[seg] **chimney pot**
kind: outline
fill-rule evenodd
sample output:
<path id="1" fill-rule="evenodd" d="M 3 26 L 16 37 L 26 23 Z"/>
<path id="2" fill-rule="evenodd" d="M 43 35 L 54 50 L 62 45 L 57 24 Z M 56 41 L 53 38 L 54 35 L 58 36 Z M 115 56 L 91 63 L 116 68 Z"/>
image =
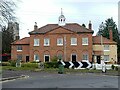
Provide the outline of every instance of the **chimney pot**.
<path id="1" fill-rule="evenodd" d="M 90 20 L 89 23 L 88 27 L 91 31 L 92 29 L 92 25 Z"/>
<path id="2" fill-rule="evenodd" d="M 35 30 L 37 30 L 38 26 L 37 27 L 37 22 L 35 22 L 34 29 Z"/>

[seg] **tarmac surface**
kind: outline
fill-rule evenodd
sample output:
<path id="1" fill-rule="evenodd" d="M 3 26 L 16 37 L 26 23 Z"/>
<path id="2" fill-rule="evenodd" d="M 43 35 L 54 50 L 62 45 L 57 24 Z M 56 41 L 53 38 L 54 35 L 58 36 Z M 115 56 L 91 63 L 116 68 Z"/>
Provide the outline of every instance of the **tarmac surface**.
<path id="1" fill-rule="evenodd" d="M 104 75 L 89 73 L 73 73 L 59 74 L 56 72 L 57 73 L 40 72 L 26 71 L 22 72 L 24 71 L 12 71 L 12 75 L 14 75 L 14 76 L 23 74 L 27 76 L 28 75 L 30 76 L 26 78 L 21 78 L 12 80 L 8 80 L 4 82 L 3 81 L 2 87 L 5 88 L 117 88 L 118 86 L 118 77 L 116 76 L 112 76 Z M 6 72 L 9 73 L 9 71 Z M 15 72 L 17 73 L 14 73 Z"/>
<path id="2" fill-rule="evenodd" d="M 62 74 L 58 74 L 58 72 L 50 72 L 40 71 L 41 72 L 30 71 L 24 70 L 20 71 L 6 70 L 2 72 L 2 80 L 3 82 L 2 87 L 6 90 L 5 88 L 7 88 L 7 90 L 17 90 L 12 88 L 24 88 L 26 89 L 24 90 L 29 90 L 25 88 L 31 88 L 34 90 L 33 88 L 57 88 L 56 90 L 60 90 L 58 88 L 92 88 L 90 89 L 92 90 L 95 88 L 108 88 L 110 90 L 111 90 L 110 87 L 113 90 L 115 90 L 118 86 L 118 76 L 114 76 L 106 75 L 102 73 L 97 74 L 95 73 L 79 73 L 81 72 L 75 73 L 70 73 Z M 30 76 L 29 77 L 25 78 L 26 76 Z M 95 90 L 99 90 L 99 89 L 95 89 Z M 89 89 L 87 89 L 87 90 L 91 90 Z M 101 90 L 105 90 L 103 89 L 101 89 Z M 84 89 L 79 89 L 82 90 Z M 114 87 L 115 89 L 113 89 Z M 41 90 L 43 89 L 39 89 Z"/>

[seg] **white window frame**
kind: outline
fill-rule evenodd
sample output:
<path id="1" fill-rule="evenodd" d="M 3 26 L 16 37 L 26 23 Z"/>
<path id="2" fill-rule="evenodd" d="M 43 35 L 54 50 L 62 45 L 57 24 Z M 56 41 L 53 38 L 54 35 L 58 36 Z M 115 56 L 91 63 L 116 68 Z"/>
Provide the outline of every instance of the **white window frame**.
<path id="1" fill-rule="evenodd" d="M 49 56 L 49 61 L 47 62 L 50 62 L 50 55 L 49 54 L 45 54 L 44 57 L 44 63 L 45 61 L 45 57 L 48 56 Z"/>
<path id="2" fill-rule="evenodd" d="M 110 62 L 110 58 L 109 55 L 105 55 L 104 56 L 104 61 L 106 62 Z M 105 60 L 105 57 L 107 56 L 107 60 Z"/>
<path id="3" fill-rule="evenodd" d="M 39 46 L 40 42 L 40 39 L 36 38 L 34 40 L 34 46 Z"/>
<path id="4" fill-rule="evenodd" d="M 17 47 L 17 51 L 22 51 L 22 45 L 18 45 Z"/>
<path id="5" fill-rule="evenodd" d="M 44 38 L 44 46 L 50 46 L 50 39 L 48 38 Z M 48 44 L 46 44 L 46 40 L 48 40 Z"/>
<path id="6" fill-rule="evenodd" d="M 110 51 L 110 46 L 108 45 L 104 45 L 104 51 Z M 106 50 L 106 48 L 107 48 L 107 49 Z"/>
<path id="7" fill-rule="evenodd" d="M 83 54 L 82 56 L 82 60 L 87 60 L 88 62 L 89 58 L 89 55 L 87 54 Z M 84 57 L 85 55 L 85 59 Z M 87 57 L 86 58 L 86 56 L 87 56 Z"/>
<path id="8" fill-rule="evenodd" d="M 57 38 L 57 46 L 63 46 L 63 38 Z M 59 43 L 59 40 L 61 40 L 61 43 Z"/>
<path id="9" fill-rule="evenodd" d="M 72 46 L 76 46 L 77 45 L 77 38 L 72 37 L 71 40 L 71 44 Z M 72 41 L 75 40 L 76 40 L 76 41 Z M 74 44 L 74 42 L 75 42 L 75 43 Z"/>
<path id="10" fill-rule="evenodd" d="M 88 45 L 88 37 L 84 37 L 86 38 L 82 38 L 82 45 Z"/>
<path id="11" fill-rule="evenodd" d="M 34 54 L 34 61 L 39 62 L 40 60 L 40 58 L 38 54 Z M 36 56 L 38 56 L 38 59 L 36 59 Z"/>

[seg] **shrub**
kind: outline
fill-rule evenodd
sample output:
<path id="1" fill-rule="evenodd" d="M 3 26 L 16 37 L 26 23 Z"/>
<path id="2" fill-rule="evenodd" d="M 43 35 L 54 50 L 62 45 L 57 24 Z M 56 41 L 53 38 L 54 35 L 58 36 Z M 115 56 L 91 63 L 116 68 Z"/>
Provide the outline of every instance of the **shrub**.
<path id="1" fill-rule="evenodd" d="M 12 65 L 8 62 L 2 62 L 2 66 L 9 66 Z"/>
<path id="2" fill-rule="evenodd" d="M 36 61 L 32 61 L 31 63 L 36 63 Z"/>
<path id="3" fill-rule="evenodd" d="M 35 68 L 38 68 L 38 64 L 36 63 L 24 63 L 20 66 L 23 67 Z"/>
<path id="4" fill-rule="evenodd" d="M 115 70 L 118 71 L 118 66 L 117 67 L 116 65 Z"/>
<path id="5" fill-rule="evenodd" d="M 115 66 L 113 65 L 111 67 L 114 71 Z"/>
<path id="6" fill-rule="evenodd" d="M 58 62 L 47 62 L 44 64 L 45 68 L 58 68 Z"/>
<path id="7" fill-rule="evenodd" d="M 14 67 L 16 66 L 16 60 L 9 60 L 10 65 Z"/>
<path id="8" fill-rule="evenodd" d="M 50 60 L 53 62 L 57 62 L 58 58 L 59 57 L 55 56 Z"/>

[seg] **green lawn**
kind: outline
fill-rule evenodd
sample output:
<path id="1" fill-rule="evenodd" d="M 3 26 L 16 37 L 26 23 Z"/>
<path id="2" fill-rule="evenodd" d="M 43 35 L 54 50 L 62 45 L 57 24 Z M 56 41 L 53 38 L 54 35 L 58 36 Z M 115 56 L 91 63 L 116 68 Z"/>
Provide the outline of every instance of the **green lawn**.
<path id="1" fill-rule="evenodd" d="M 6 66 L 2 66 L 2 70 L 28 70 L 38 72 L 45 71 L 43 72 L 56 73 L 59 71 L 59 68 L 45 68 L 42 70 L 39 69 L 34 67 L 20 67 Z M 74 73 L 93 73 L 100 74 L 103 72 L 100 70 L 96 70 L 92 69 L 88 70 L 90 69 L 77 69 L 79 70 L 71 69 L 66 69 L 65 67 L 64 72 L 65 74 Z M 118 75 L 118 71 L 114 70 L 107 70 L 106 74 L 109 75 Z M 0 66 L 0 68 L 1 68 L 1 67 Z"/>

